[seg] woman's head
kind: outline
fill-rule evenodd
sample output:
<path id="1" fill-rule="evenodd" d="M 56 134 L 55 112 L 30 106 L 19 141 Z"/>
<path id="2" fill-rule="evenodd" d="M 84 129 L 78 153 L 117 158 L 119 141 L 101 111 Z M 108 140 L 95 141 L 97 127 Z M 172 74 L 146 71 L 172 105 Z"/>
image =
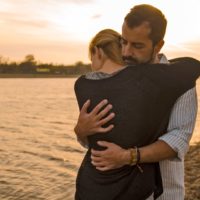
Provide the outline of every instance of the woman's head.
<path id="1" fill-rule="evenodd" d="M 121 53 L 120 34 L 115 31 L 111 29 L 105 29 L 101 31 L 97 33 L 91 41 L 89 47 L 89 55 L 92 61 L 93 63 L 93 61 L 92 57 L 99 52 L 103 54 L 101 55 L 105 57 L 101 59 L 109 59 L 114 62 L 121 65 L 123 64 Z"/>

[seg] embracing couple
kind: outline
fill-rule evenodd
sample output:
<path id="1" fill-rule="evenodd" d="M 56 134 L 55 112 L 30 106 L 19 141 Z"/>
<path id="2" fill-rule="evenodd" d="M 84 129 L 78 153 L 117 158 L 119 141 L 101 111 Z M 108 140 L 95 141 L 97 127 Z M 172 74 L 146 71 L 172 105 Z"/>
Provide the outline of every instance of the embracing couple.
<path id="1" fill-rule="evenodd" d="M 184 157 L 187 152 L 195 123 L 197 108 L 197 99 L 195 85 L 196 80 L 200 74 L 200 62 L 191 58 L 179 58 L 168 61 L 166 57 L 159 53 L 164 44 L 164 38 L 167 22 L 166 18 L 160 10 L 150 5 L 142 4 L 132 8 L 125 18 L 122 27 L 122 36 L 112 29 L 106 29 L 99 32 L 92 40 L 89 47 L 91 62 L 92 72 L 80 77 L 75 84 L 75 91 L 80 110 L 80 114 L 75 129 L 78 141 L 88 149 L 79 170 L 77 178 L 75 200 L 144 200 L 148 199 L 169 200 L 184 200 Z"/>

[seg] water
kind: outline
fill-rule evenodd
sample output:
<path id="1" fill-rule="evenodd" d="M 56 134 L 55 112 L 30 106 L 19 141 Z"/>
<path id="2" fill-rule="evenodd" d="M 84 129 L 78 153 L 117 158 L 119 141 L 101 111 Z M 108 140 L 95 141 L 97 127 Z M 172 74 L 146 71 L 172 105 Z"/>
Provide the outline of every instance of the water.
<path id="1" fill-rule="evenodd" d="M 73 200 L 75 179 L 78 167 L 80 164 L 84 151 L 76 141 L 73 132 L 73 128 L 76 121 L 78 112 L 73 89 L 73 84 L 75 79 L 0 79 L 0 103 L 1 107 L 0 118 L 0 200 L 12 200 L 16 199 L 21 200 L 30 200 L 34 199 L 39 200 Z"/>
<path id="2" fill-rule="evenodd" d="M 0 117 L 0 200 L 73 200 L 76 173 L 85 151 L 76 141 L 73 131 L 73 128 L 76 122 L 78 114 L 78 109 L 73 90 L 73 86 L 75 79 L 52 79 L 0 79 L 0 104 L 1 108 Z M 192 141 L 200 141 L 198 130 L 200 129 L 199 124 L 199 114 L 198 112 L 197 124 Z M 200 87 L 197 89 L 200 91 Z"/>

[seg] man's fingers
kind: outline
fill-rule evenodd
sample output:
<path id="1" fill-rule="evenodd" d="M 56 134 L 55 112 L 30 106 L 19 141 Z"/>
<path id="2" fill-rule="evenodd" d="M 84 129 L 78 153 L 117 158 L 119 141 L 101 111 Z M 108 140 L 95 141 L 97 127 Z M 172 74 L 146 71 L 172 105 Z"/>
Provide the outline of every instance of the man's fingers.
<path id="1" fill-rule="evenodd" d="M 91 155 L 94 156 L 98 157 L 102 156 L 102 152 L 104 151 L 100 151 L 92 149 L 91 150 Z"/>
<path id="2" fill-rule="evenodd" d="M 105 99 L 101 101 L 91 112 L 91 114 L 92 114 L 96 115 L 98 112 L 99 114 L 99 112 L 108 102 L 109 101 Z"/>
<path id="3" fill-rule="evenodd" d="M 105 163 L 103 162 L 99 162 L 91 161 L 91 164 L 95 166 L 96 167 L 101 167 L 105 166 Z"/>
<path id="4" fill-rule="evenodd" d="M 108 116 L 102 119 L 98 122 L 98 126 L 99 125 L 101 126 L 105 124 L 115 117 L 115 113 L 110 113 Z"/>
<path id="5" fill-rule="evenodd" d="M 90 104 L 90 100 L 88 99 L 83 105 L 80 111 L 80 113 L 87 113 L 88 108 Z"/>
<path id="6" fill-rule="evenodd" d="M 97 120 L 101 120 L 104 116 L 106 116 L 110 110 L 111 110 L 113 106 L 110 104 L 106 106 L 103 110 L 99 112 L 97 116 Z"/>
<path id="7" fill-rule="evenodd" d="M 102 158 L 100 157 L 95 156 L 91 155 L 91 160 L 94 162 L 99 162 L 97 163 L 102 162 Z"/>
<path id="8" fill-rule="evenodd" d="M 97 170 L 102 171 L 106 171 L 111 169 L 111 167 L 107 166 L 104 166 L 100 167 L 96 167 Z"/>
<path id="9" fill-rule="evenodd" d="M 110 147 L 114 144 L 113 143 L 105 141 L 99 141 L 96 143 L 100 146 L 109 148 Z M 104 152 L 106 151 L 105 149 Z M 102 152 L 103 152 L 103 151 L 102 150 Z"/>

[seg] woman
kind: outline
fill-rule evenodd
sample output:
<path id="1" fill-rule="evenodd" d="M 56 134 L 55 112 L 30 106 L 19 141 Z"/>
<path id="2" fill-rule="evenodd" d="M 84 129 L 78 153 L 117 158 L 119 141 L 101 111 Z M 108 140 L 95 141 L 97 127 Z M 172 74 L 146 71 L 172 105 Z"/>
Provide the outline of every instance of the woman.
<path id="1" fill-rule="evenodd" d="M 91 99 L 91 109 L 103 99 L 107 98 L 112 104 L 116 117 L 110 122 L 116 126 L 108 133 L 88 136 L 88 144 L 89 148 L 79 170 L 77 178 L 76 199 L 87 200 L 127 200 L 131 199 L 142 200 L 147 198 L 154 192 L 156 198 L 162 193 L 162 185 L 158 163 L 142 164 L 138 165 L 139 155 L 137 148 L 133 149 L 136 146 L 140 147 L 154 142 L 160 135 L 166 131 L 167 124 L 171 109 L 178 97 L 195 85 L 195 81 L 200 73 L 199 61 L 189 58 L 176 59 L 171 65 L 157 64 L 149 64 L 125 67 L 121 58 L 121 50 L 119 40 L 120 35 L 109 28 L 98 33 L 93 39 L 90 44 L 89 51 L 92 62 L 92 69 L 96 72 L 91 72 L 85 76 L 81 76 L 76 82 L 75 86 L 75 90 L 80 109 L 87 99 Z M 96 149 L 101 149 L 97 144 L 98 140 L 113 142 L 124 148 L 130 149 L 130 164 L 121 168 L 104 172 L 99 171 L 91 164 L 90 153 L 91 148 Z"/>

